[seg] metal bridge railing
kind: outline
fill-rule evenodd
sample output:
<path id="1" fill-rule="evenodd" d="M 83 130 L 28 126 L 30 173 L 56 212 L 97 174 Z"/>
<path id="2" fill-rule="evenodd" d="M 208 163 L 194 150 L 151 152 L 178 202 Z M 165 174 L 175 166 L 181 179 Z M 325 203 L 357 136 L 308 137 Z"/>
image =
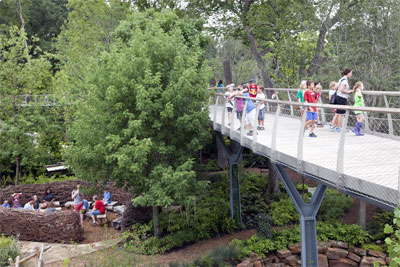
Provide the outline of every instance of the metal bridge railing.
<path id="1" fill-rule="evenodd" d="M 253 135 L 249 137 L 245 128 L 247 100 L 254 100 L 254 98 L 238 97 L 246 101 L 241 121 L 236 118 L 236 99 L 233 103 L 234 107 L 231 122 L 228 122 L 226 104 L 227 98 L 221 93 L 215 93 L 210 104 L 210 114 L 214 129 L 238 141 L 244 146 L 251 148 L 254 152 L 269 157 L 273 161 L 281 163 L 304 174 L 315 178 L 324 183 L 350 193 L 371 199 L 385 206 L 395 207 L 399 204 L 400 157 L 396 156 L 400 148 L 400 125 L 399 121 L 400 109 L 396 108 L 387 108 L 384 100 L 384 107 L 367 107 L 339 106 L 344 111 L 342 131 L 338 132 L 330 129 L 327 124 L 332 118 L 334 114 L 332 110 L 337 109 L 338 105 L 316 104 L 306 104 L 293 101 L 286 101 L 295 99 L 292 94 L 298 90 L 289 90 L 281 91 L 273 89 L 277 94 L 277 100 L 265 99 L 265 130 L 257 130 L 257 125 L 253 125 Z M 316 138 L 308 137 L 309 129 L 304 131 L 306 114 L 300 120 L 300 111 L 301 107 L 318 107 L 320 121 L 325 125 L 321 128 L 315 127 Z M 357 121 L 354 111 L 363 111 L 368 119 L 361 130 L 366 135 L 357 137 L 352 131 Z M 389 97 L 396 97 L 397 93 L 385 95 Z M 287 95 L 287 100 L 283 100 L 282 92 Z M 257 107 L 257 119 L 259 111 Z"/>
<path id="2" fill-rule="evenodd" d="M 31 95 L 27 94 L 25 95 L 20 95 L 10 96 L 0 97 L 0 106 L 7 105 L 11 105 L 14 103 L 18 106 L 35 106 L 39 105 L 42 106 L 54 106 L 58 105 L 58 100 L 57 95 L 50 94 L 36 95 Z"/>

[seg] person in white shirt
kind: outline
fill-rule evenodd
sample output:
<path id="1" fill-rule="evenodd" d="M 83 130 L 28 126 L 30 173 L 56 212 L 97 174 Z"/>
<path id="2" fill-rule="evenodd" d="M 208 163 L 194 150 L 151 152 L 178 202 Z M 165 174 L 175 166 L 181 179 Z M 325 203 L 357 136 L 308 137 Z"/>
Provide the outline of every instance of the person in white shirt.
<path id="1" fill-rule="evenodd" d="M 31 197 L 25 205 L 24 204 L 24 209 L 29 210 L 34 210 L 33 203 L 34 201 Z"/>
<path id="2" fill-rule="evenodd" d="M 227 92 L 225 94 L 225 98 L 227 99 L 226 104 L 226 106 L 228 114 L 228 125 L 230 125 L 231 121 L 231 117 L 233 109 L 233 99 L 230 97 L 232 96 L 234 92 L 233 93 L 234 83 L 227 85 Z"/>
<path id="3" fill-rule="evenodd" d="M 265 130 L 264 126 L 265 112 L 265 102 L 262 100 L 265 100 L 264 87 L 262 86 L 261 85 L 258 89 L 257 95 L 256 98 L 259 102 L 259 107 L 258 105 L 259 110 L 258 117 L 258 124 L 257 129 L 260 130 Z"/>

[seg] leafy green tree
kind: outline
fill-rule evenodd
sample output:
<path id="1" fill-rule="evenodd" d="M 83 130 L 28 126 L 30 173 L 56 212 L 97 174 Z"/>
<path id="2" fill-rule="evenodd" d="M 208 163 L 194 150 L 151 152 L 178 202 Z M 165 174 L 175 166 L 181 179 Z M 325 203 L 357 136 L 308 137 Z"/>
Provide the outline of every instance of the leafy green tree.
<path id="1" fill-rule="evenodd" d="M 12 26 L 8 34 L 0 34 L 0 146 L 0 156 L 1 162 L 9 162 L 14 166 L 15 174 L 15 184 L 18 184 L 21 173 L 21 169 L 25 167 L 29 169 L 35 166 L 40 166 L 50 158 L 49 149 L 46 145 L 42 145 L 40 133 L 44 131 L 48 122 L 45 116 L 42 115 L 42 110 L 40 105 L 28 105 L 21 97 L 21 95 L 46 92 L 51 92 L 52 86 L 52 75 L 50 69 L 51 65 L 47 59 L 43 57 L 33 58 L 28 52 L 30 48 L 26 49 L 25 44 L 27 38 L 24 30 L 20 30 L 16 26 Z"/>
<path id="2" fill-rule="evenodd" d="M 151 10 L 143 13 L 135 12 L 117 28 L 114 34 L 115 39 L 111 44 L 108 51 L 104 51 L 96 63 L 90 65 L 91 72 L 84 78 L 87 91 L 87 99 L 80 104 L 74 116 L 74 120 L 68 127 L 69 146 L 64 155 L 77 177 L 97 182 L 116 181 L 117 185 L 127 187 L 134 195 L 133 203 L 153 206 L 155 236 L 160 236 L 159 221 L 159 207 L 178 203 L 182 204 L 192 201 L 195 195 L 196 188 L 205 186 L 195 180 L 195 173 L 192 169 L 193 158 L 209 136 L 207 128 L 209 119 L 207 105 L 208 93 L 206 89 L 210 73 L 204 62 L 204 47 L 208 40 L 202 35 L 202 22 L 194 22 L 188 19 L 181 19 L 171 11 L 156 12 Z"/>
<path id="3" fill-rule="evenodd" d="M 30 42 L 30 44 L 39 47 L 44 51 L 50 51 L 54 52 L 53 45 L 55 39 L 61 31 L 61 27 L 66 19 L 67 17 L 67 0 L 2 0 L 0 3 L 0 31 L 2 30 L 6 32 L 13 26 L 21 27 L 21 14 L 25 24 L 24 27 L 27 35 L 31 37 L 34 36 L 40 39 L 34 42 Z"/>
<path id="4" fill-rule="evenodd" d="M 120 21 L 125 19 L 130 9 L 129 2 L 117 0 L 103 1 L 105 0 L 69 0 L 67 6 L 70 11 L 68 15 L 68 19 L 58 38 L 57 45 L 58 55 L 61 65 L 61 69 L 57 76 L 57 85 L 59 93 L 64 96 L 84 97 L 86 94 L 85 79 L 91 71 L 91 66 L 97 64 L 100 54 L 104 51 L 109 51 L 112 40 L 112 33 L 120 23 Z"/>

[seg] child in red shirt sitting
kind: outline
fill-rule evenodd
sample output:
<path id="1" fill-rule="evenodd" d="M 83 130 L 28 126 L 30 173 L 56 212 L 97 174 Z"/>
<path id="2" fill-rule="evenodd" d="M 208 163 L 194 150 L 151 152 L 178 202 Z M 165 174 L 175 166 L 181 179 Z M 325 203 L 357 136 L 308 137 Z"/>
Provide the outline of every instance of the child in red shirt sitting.
<path id="1" fill-rule="evenodd" d="M 105 207 L 102 201 L 98 199 L 98 196 L 96 195 L 93 196 L 93 200 L 95 203 L 94 208 L 92 212 L 90 214 L 93 220 L 93 225 L 97 227 L 96 216 L 97 215 L 105 214 Z"/>

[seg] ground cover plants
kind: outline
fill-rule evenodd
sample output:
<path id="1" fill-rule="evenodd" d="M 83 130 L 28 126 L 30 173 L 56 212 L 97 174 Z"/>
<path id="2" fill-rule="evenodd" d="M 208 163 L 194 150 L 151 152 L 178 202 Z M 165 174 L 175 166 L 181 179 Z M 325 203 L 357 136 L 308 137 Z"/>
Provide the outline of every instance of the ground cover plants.
<path id="1" fill-rule="evenodd" d="M 17 240 L 13 237 L 6 237 L 3 233 L 0 237 L 0 266 L 8 266 L 9 262 L 8 259 L 11 258 L 15 262 L 16 257 L 21 254 L 20 253 L 20 249 L 18 245 Z"/>

